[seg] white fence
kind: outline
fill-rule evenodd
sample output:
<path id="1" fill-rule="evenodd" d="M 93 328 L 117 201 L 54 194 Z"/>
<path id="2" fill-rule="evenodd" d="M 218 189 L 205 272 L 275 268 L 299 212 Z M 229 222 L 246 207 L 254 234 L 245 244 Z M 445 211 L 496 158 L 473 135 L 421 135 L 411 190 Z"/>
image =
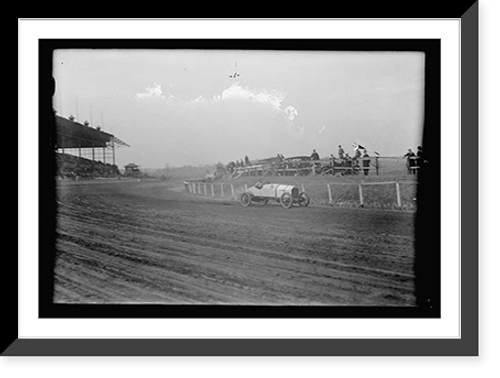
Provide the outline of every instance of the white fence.
<path id="1" fill-rule="evenodd" d="M 401 210 L 412 211 L 416 210 L 417 182 L 411 181 L 389 181 L 387 182 L 341 183 L 305 183 L 296 185 L 303 191 L 307 193 L 311 198 L 311 203 L 319 205 L 327 205 L 339 207 L 355 207 L 374 208 L 390 210 Z M 212 198 L 239 201 L 240 196 L 247 188 L 247 184 L 239 183 L 187 181 L 184 183 L 186 192 L 195 195 Z"/>

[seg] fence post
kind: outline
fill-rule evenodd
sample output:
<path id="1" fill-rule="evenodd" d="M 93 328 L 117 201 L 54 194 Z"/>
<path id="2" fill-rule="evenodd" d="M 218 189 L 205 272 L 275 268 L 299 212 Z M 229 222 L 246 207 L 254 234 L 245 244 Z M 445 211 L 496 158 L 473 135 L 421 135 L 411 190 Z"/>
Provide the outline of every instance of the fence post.
<path id="1" fill-rule="evenodd" d="M 225 197 L 224 196 L 223 184 L 222 183 L 220 184 L 221 188 L 221 198 Z"/>
<path id="2" fill-rule="evenodd" d="M 203 183 L 204 191 L 204 195 L 207 196 L 207 190 L 206 183 Z"/>
<path id="3" fill-rule="evenodd" d="M 330 184 L 327 184 L 328 193 L 329 197 L 329 202 L 331 205 L 333 201 L 332 200 L 332 194 Z"/>
<path id="4" fill-rule="evenodd" d="M 231 184 L 231 189 L 232 195 L 234 200 L 236 200 L 236 198 L 234 190 L 234 186 L 235 185 Z"/>
<path id="5" fill-rule="evenodd" d="M 401 199 L 400 190 L 400 186 L 398 182 L 396 182 L 396 188 L 397 200 L 397 204 L 398 208 L 401 208 Z"/>
<path id="6" fill-rule="evenodd" d="M 376 156 L 375 161 L 376 175 L 379 175 L 379 171 L 378 156 L 377 158 Z"/>
<path id="7" fill-rule="evenodd" d="M 359 191 L 359 195 L 360 205 L 362 207 L 364 207 L 364 202 L 363 195 L 362 186 L 360 183 L 358 186 Z"/>
<path id="8" fill-rule="evenodd" d="M 212 182 L 211 187 L 212 197 L 215 197 L 214 188 L 214 186 Z"/>

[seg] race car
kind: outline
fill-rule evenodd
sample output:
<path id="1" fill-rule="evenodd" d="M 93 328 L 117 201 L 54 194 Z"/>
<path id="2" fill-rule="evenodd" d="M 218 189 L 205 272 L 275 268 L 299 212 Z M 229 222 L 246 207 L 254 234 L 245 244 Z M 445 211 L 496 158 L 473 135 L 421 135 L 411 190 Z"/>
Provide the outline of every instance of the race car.
<path id="1" fill-rule="evenodd" d="M 282 207 L 288 209 L 295 203 L 302 207 L 307 207 L 310 203 L 310 197 L 304 192 L 300 192 L 298 186 L 273 183 L 263 183 L 259 180 L 256 184 L 246 190 L 240 197 L 240 201 L 243 206 L 248 207 L 252 202 L 266 205 L 271 200 L 278 202 Z"/>

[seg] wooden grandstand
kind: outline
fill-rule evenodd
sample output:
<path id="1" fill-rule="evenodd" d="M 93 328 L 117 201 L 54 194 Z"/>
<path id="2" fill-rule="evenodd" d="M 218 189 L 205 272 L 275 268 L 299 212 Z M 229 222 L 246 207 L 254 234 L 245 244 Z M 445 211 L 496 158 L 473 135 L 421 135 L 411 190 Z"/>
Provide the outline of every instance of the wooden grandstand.
<path id="1" fill-rule="evenodd" d="M 120 147 L 129 145 L 113 135 L 103 131 L 99 128 L 94 128 L 86 123 L 82 124 L 75 121 L 73 117 L 67 118 L 55 115 L 56 135 L 56 149 L 57 175 L 61 178 L 80 178 L 113 177 L 120 174 L 115 162 L 116 149 Z"/>

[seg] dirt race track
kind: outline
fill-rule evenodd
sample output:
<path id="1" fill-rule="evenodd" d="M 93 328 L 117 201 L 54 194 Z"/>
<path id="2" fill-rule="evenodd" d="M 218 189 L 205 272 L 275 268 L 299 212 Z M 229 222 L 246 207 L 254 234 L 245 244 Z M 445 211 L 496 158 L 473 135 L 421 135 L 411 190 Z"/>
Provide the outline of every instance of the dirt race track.
<path id="1" fill-rule="evenodd" d="M 275 204 L 255 205 L 245 208 L 238 203 L 210 200 L 171 190 L 168 183 L 159 181 L 120 181 L 59 182 L 54 297 L 54 303 L 110 303 L 241 304 L 308 304 L 382 306 L 415 306 L 413 263 L 414 255 L 414 213 L 356 209 L 338 209 L 326 207 L 293 208 L 286 210 Z"/>

